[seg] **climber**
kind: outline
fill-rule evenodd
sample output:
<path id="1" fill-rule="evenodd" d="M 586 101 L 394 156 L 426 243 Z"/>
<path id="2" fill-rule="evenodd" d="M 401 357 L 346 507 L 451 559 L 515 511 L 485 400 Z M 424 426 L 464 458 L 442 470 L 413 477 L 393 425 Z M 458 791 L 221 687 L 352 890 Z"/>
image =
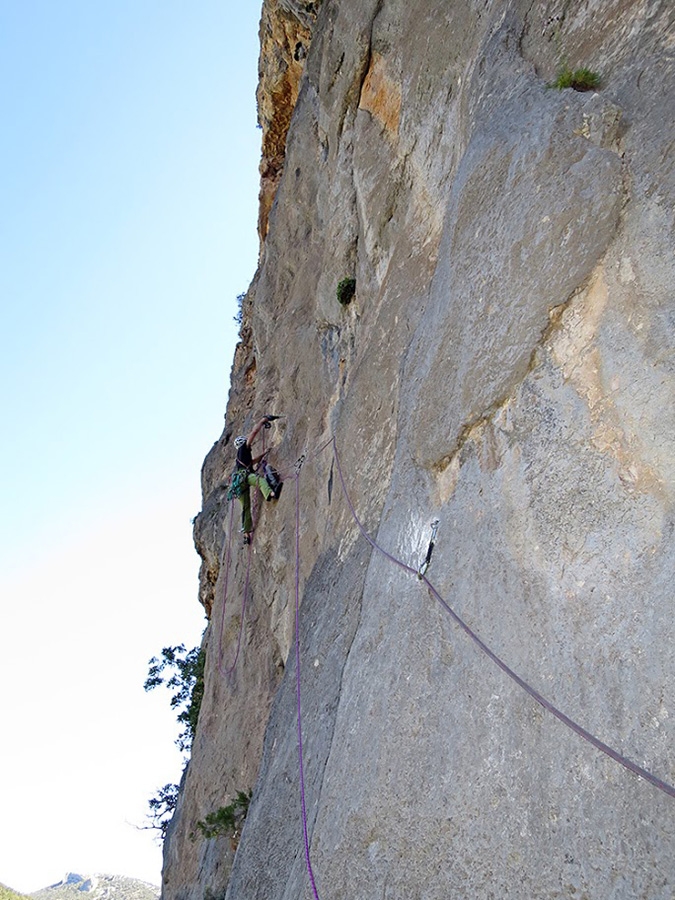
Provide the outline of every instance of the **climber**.
<path id="1" fill-rule="evenodd" d="M 250 486 L 257 487 L 267 501 L 278 499 L 281 492 L 282 484 L 276 471 L 265 463 L 266 452 L 253 459 L 252 446 L 262 428 L 271 428 L 271 423 L 278 416 L 264 416 L 247 436 L 239 436 L 235 438 L 234 445 L 237 451 L 235 472 L 233 472 L 227 497 L 229 501 L 237 496 L 242 505 L 242 531 L 244 535 L 244 544 L 250 544 L 253 528 L 251 509 Z M 258 474 L 253 468 L 262 463 L 262 474 Z"/>

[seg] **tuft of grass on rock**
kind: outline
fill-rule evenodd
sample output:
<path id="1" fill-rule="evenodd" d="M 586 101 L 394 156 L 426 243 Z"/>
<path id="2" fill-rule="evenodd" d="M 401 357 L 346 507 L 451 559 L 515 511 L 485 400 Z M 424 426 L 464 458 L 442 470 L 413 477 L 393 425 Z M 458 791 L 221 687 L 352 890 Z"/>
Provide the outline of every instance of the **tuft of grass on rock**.
<path id="1" fill-rule="evenodd" d="M 555 80 L 548 86 L 560 90 L 571 88 L 580 92 L 595 90 L 599 89 L 601 82 L 600 75 L 588 68 L 581 68 L 573 70 L 568 67 L 564 67 L 559 72 Z"/>

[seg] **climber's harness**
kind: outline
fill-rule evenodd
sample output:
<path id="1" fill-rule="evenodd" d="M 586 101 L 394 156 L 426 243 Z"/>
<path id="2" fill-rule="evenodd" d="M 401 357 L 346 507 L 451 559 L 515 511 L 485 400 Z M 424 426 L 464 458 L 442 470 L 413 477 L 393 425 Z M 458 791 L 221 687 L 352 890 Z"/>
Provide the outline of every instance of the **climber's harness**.
<path id="1" fill-rule="evenodd" d="M 227 494 L 227 500 L 229 501 L 235 498 L 239 498 L 244 493 L 248 477 L 248 470 L 244 468 L 236 468 L 232 474 L 229 488 Z"/>

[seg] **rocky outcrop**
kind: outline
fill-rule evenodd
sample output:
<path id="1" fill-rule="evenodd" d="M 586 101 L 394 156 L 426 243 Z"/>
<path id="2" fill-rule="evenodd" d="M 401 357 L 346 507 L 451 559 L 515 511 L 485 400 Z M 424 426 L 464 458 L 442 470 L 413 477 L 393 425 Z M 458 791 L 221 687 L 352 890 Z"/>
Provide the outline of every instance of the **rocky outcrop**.
<path id="1" fill-rule="evenodd" d="M 263 4 L 260 26 L 261 47 L 257 96 L 259 125 L 262 130 L 262 147 L 260 169 L 261 180 L 258 229 L 261 245 L 267 235 L 269 214 L 283 170 L 286 140 L 291 118 L 297 99 L 300 79 L 311 41 L 312 28 L 321 0 L 269 0 Z"/>
<path id="2" fill-rule="evenodd" d="M 285 900 L 314 897 L 306 866 L 299 792 L 295 635 L 296 487 L 300 528 L 298 584 L 304 776 L 309 852 L 319 896 L 326 898 L 566 897 L 671 898 L 675 881 L 675 799 L 620 766 L 544 710 L 468 638 L 420 581 L 364 540 L 341 487 L 339 464 L 358 518 L 379 546 L 414 570 L 425 559 L 432 520 L 440 522 L 428 577 L 454 610 L 507 665 L 582 727 L 664 781 L 675 785 L 675 639 L 671 587 L 675 578 L 675 259 L 675 12 L 669 2 L 423 2 L 419 0 L 323 0 L 314 22 L 296 98 L 285 106 L 290 121 L 258 272 L 247 295 L 224 433 L 207 458 L 202 475 L 205 506 L 194 527 L 203 565 L 200 593 L 209 611 L 205 694 L 192 756 L 165 849 L 164 900 Z M 240 545 L 222 487 L 233 461 L 232 438 L 266 412 L 285 414 L 273 431 L 273 460 L 287 477 L 279 503 L 260 505 L 251 556 Z M 249 787 L 254 791 L 242 836 L 201 837 L 196 823 Z M 547 87 L 562 65 L 599 71 L 601 89 L 584 93 Z M 302 4 L 268 3 L 264 15 L 292 15 L 300 28 Z M 357 291 L 349 306 L 337 302 L 336 285 L 354 277 Z M 276 39 L 289 70 L 292 39 Z M 241 651 L 233 666 L 243 616 Z"/>

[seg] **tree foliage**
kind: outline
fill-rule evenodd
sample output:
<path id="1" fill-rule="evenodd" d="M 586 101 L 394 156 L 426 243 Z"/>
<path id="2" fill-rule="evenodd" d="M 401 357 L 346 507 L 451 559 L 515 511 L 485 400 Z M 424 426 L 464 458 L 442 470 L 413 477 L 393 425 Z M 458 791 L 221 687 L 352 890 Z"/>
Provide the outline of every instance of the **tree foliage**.
<path id="1" fill-rule="evenodd" d="M 0 900 L 28 900 L 27 895 L 23 895 L 0 883 Z"/>
<path id="2" fill-rule="evenodd" d="M 189 754 L 194 737 L 204 692 L 204 675 L 205 653 L 199 646 L 189 650 L 183 645 L 163 648 L 159 657 L 153 657 L 149 662 L 148 675 L 143 687 L 147 692 L 163 685 L 172 693 L 170 705 L 177 713 L 177 720 L 181 728 L 176 744 L 182 753 Z M 167 783 L 148 802 L 149 808 L 148 819 L 150 823 L 149 828 L 157 829 L 164 839 L 178 800 L 179 784 Z"/>
<path id="3" fill-rule="evenodd" d="M 237 325 L 241 327 L 243 320 L 243 303 L 246 297 L 246 293 L 241 293 L 236 297 L 237 305 L 237 313 L 233 317 L 233 319 Z"/>
<path id="4" fill-rule="evenodd" d="M 205 655 L 203 649 L 196 647 L 188 651 L 183 644 L 177 646 L 163 648 L 160 657 L 153 657 L 149 663 L 148 675 L 143 688 L 148 691 L 162 685 L 172 692 L 170 704 L 172 709 L 177 710 L 177 720 L 182 729 L 175 743 L 183 753 L 189 753 L 195 733 L 204 691 L 204 671 Z"/>
<path id="5" fill-rule="evenodd" d="M 150 810 L 147 817 L 150 822 L 150 827 L 158 830 L 161 834 L 162 839 L 165 838 L 167 829 L 173 815 L 177 803 L 179 788 L 178 784 L 167 783 L 147 802 Z"/>

